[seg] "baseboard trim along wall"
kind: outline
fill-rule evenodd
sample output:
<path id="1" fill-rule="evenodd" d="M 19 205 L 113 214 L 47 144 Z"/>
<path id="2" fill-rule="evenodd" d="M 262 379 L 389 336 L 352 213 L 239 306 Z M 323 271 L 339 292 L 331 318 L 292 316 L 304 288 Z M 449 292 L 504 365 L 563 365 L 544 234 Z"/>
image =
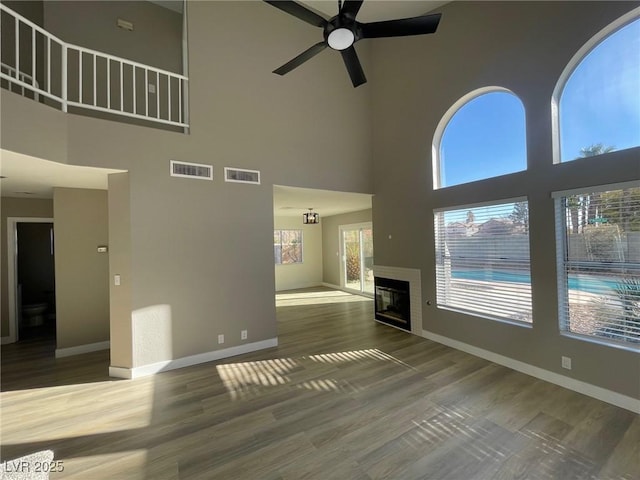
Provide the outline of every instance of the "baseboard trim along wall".
<path id="1" fill-rule="evenodd" d="M 180 358 L 132 368 L 128 368 L 109 366 L 109 376 L 118 378 L 133 379 L 141 377 L 153 375 L 158 373 L 218 360 L 243 354 L 278 346 L 278 338 L 274 338 L 233 347 Z"/>
<path id="2" fill-rule="evenodd" d="M 297 284 L 293 285 L 290 285 L 285 288 L 281 288 L 276 290 L 276 293 L 285 293 L 291 290 L 310 288 L 318 287 L 323 285 L 322 282 L 305 282 Z"/>
<path id="3" fill-rule="evenodd" d="M 3 336 L 5 337 L 0 337 L 0 345 L 4 345 L 12 343 L 15 343 L 15 339 L 13 337 L 9 336 Z"/>
<path id="4" fill-rule="evenodd" d="M 490 361 L 523 373 L 560 386 L 611 404 L 631 411 L 635 413 L 640 413 L 640 400 L 562 375 L 512 359 L 508 357 L 430 332 L 423 329 L 422 336 L 433 341 Z"/>
<path id="5" fill-rule="evenodd" d="M 55 351 L 55 358 L 60 358 L 82 354 L 96 351 L 105 350 L 110 348 L 110 341 L 103 341 L 105 342 L 100 342 L 72 347 L 57 349 Z"/>

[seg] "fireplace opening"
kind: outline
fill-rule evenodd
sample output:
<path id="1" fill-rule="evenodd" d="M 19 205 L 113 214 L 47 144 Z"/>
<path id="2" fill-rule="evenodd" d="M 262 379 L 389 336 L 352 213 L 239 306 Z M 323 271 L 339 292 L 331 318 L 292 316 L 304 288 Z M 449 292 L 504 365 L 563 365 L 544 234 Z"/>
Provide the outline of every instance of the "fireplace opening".
<path id="1" fill-rule="evenodd" d="M 379 321 L 411 332 L 410 309 L 410 283 L 407 281 L 397 280 L 379 277 L 375 277 L 375 318 Z"/>

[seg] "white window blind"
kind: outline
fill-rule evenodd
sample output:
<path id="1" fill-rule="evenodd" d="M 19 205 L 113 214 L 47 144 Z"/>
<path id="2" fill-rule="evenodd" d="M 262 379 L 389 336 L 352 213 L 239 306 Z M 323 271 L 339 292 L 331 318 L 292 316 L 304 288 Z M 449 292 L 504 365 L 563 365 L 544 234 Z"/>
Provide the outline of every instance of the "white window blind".
<path id="1" fill-rule="evenodd" d="M 596 189 L 580 193 L 572 192 L 556 199 L 556 213 L 559 260 L 559 316 L 562 330 L 569 332 L 640 347 L 640 186 L 600 191 Z"/>
<path id="2" fill-rule="evenodd" d="M 528 203 L 524 199 L 506 203 L 439 211 L 435 213 L 437 302 L 439 306 L 494 319 L 532 322 Z"/>

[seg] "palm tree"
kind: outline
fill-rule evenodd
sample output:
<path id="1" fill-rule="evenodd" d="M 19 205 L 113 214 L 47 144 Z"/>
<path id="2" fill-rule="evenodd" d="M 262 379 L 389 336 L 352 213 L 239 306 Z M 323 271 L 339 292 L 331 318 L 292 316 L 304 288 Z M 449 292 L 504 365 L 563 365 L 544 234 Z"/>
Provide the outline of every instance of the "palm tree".
<path id="1" fill-rule="evenodd" d="M 600 193 L 596 192 L 591 194 L 583 199 L 582 209 L 582 224 L 584 226 L 595 220 L 599 213 L 601 203 Z M 587 158 L 601 155 L 615 150 L 615 146 L 605 146 L 601 143 L 597 143 L 580 149 L 580 156 L 577 158 Z"/>

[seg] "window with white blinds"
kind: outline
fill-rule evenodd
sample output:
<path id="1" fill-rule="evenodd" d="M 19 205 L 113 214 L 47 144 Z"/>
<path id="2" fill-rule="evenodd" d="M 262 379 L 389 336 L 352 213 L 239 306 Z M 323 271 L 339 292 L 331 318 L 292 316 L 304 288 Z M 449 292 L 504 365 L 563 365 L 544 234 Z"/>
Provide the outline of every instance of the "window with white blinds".
<path id="1" fill-rule="evenodd" d="M 505 203 L 435 211 L 437 306 L 492 319 L 517 321 L 531 323 L 532 321 L 528 202 L 524 199 L 518 199 Z"/>
<path id="2" fill-rule="evenodd" d="M 555 194 L 559 260 L 559 314 L 561 331 L 585 335 L 640 348 L 640 183 L 636 182 L 614 187 L 595 188 L 579 192 L 568 192 Z"/>

